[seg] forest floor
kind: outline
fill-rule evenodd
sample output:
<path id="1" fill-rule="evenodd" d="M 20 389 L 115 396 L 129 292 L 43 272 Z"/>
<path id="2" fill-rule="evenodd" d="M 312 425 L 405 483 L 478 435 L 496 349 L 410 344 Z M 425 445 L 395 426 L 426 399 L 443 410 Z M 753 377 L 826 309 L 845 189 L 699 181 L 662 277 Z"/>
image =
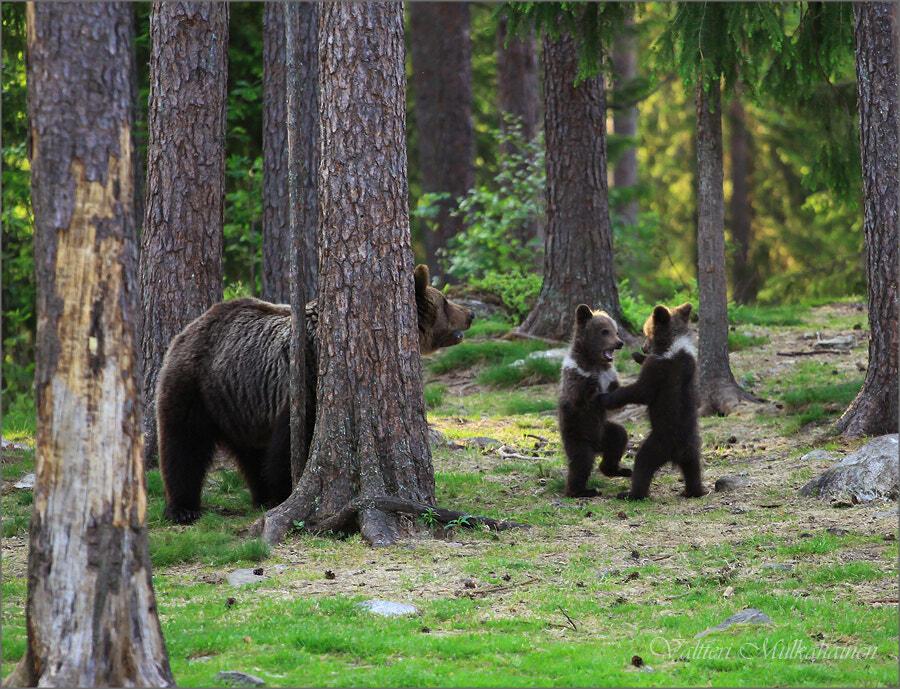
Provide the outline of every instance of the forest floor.
<path id="1" fill-rule="evenodd" d="M 445 438 L 433 448 L 438 505 L 521 522 L 531 527 L 495 533 L 461 528 L 436 531 L 423 522 L 418 536 L 391 548 L 372 550 L 357 536 L 341 539 L 296 532 L 275 549 L 241 537 L 240 530 L 258 516 L 237 473 L 226 462 L 209 476 L 205 492 L 206 515 L 192 527 L 173 526 L 162 519 L 162 484 L 157 470 L 148 472 L 150 540 L 159 611 L 176 680 L 181 686 L 215 686 L 219 670 L 236 670 L 259 676 L 272 686 L 898 686 L 897 504 L 849 505 L 799 497 L 797 488 L 834 462 L 834 456 L 803 457 L 819 447 L 841 455 L 861 445 L 832 436 L 831 425 L 862 384 L 866 362 L 866 316 L 860 305 L 842 303 L 812 308 L 736 309 L 732 314 L 732 365 L 737 379 L 769 402 L 743 405 L 732 416 L 701 419 L 706 484 L 726 476 L 745 478 L 745 487 L 690 501 L 679 496 L 680 476 L 667 468 L 655 478 L 649 502 L 629 503 L 611 497 L 626 487 L 625 479 L 594 478 L 603 496 L 580 501 L 561 497 L 565 471 L 554 412 L 559 362 L 541 358 L 513 364 L 543 345 L 496 339 L 508 326 L 495 321 L 478 322 L 466 342 L 427 361 L 429 421 Z M 33 467 L 33 450 L 8 448 L 2 457 L 3 675 L 25 650 L 26 546 L 31 493 L 11 486 Z M 370 597 L 414 604 L 419 615 L 386 619 L 360 609 L 357 603 Z M 838 354 L 781 356 L 777 353 L 812 350 L 817 332 L 821 338 L 853 335 L 852 349 Z M 769 625 L 737 625 L 699 638 L 699 634 L 745 608 L 756 608 L 772 618 Z M 630 433 L 628 464 L 648 427 L 644 411 L 630 407 L 618 415 Z M 235 588 L 224 577 L 234 568 L 263 568 L 259 583 Z M 638 369 L 623 352 L 617 365 L 626 382 Z M 29 428 L 6 428 L 8 436 L 31 444 Z"/>

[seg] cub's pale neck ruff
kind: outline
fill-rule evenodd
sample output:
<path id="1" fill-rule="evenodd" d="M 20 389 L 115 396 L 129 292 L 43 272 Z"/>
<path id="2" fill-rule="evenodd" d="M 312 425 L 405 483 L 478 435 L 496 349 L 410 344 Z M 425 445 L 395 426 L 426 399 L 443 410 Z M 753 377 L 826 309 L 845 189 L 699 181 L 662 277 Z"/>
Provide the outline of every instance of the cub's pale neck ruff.
<path id="1" fill-rule="evenodd" d="M 662 358 L 668 359 L 672 358 L 681 352 L 684 352 L 696 360 L 697 352 L 690 335 L 682 335 L 674 340 L 666 352 L 661 355 Z"/>
<path id="2" fill-rule="evenodd" d="M 610 384 L 618 380 L 616 370 L 612 364 L 599 371 L 589 371 L 581 368 L 572 356 L 570 351 L 564 358 L 562 364 L 563 371 L 570 371 L 584 378 L 596 381 L 602 392 L 606 392 Z"/>

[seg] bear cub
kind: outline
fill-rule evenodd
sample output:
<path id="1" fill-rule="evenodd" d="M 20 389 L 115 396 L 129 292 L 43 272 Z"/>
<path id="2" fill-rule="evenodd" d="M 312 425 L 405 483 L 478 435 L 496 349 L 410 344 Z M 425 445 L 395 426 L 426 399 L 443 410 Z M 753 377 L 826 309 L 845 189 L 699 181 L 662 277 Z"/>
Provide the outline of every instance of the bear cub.
<path id="1" fill-rule="evenodd" d="M 662 305 L 656 306 L 644 326 L 646 356 L 635 354 L 634 359 L 643 365 L 636 383 L 598 395 L 599 406 L 605 409 L 616 409 L 628 404 L 647 404 L 652 431 L 642 444 L 635 459 L 630 492 L 619 496 L 629 499 L 643 499 L 647 497 L 653 476 L 667 462 L 671 461 L 680 468 L 685 482 L 684 496 L 701 497 L 709 491 L 703 486 L 700 458 L 701 444 L 698 425 L 698 395 L 696 379 L 696 354 L 689 328 L 691 304 L 686 303 L 671 310 Z"/>
<path id="2" fill-rule="evenodd" d="M 599 491 L 587 488 L 587 482 L 592 472 L 595 456 L 603 454 L 599 469 L 605 476 L 631 476 L 631 470 L 619 466 L 627 441 L 627 434 L 622 426 L 606 420 L 606 411 L 595 402 L 599 394 L 615 389 L 618 385 L 617 374 L 613 365 L 615 351 L 622 348 L 623 342 L 619 338 L 615 321 L 603 311 L 592 311 L 587 305 L 581 304 L 576 309 L 574 330 L 570 348 L 562 367 L 558 410 L 560 432 L 568 463 L 568 471 L 565 495 L 571 497 L 595 497 Z"/>

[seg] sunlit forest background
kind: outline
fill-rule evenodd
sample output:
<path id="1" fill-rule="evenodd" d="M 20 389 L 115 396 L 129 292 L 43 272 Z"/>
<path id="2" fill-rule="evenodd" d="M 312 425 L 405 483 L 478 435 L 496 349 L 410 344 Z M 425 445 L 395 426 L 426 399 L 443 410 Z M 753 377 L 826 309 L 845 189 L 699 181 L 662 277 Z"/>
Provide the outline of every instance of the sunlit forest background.
<path id="1" fill-rule="evenodd" d="M 729 142 L 738 109 L 750 144 L 749 188 L 752 236 L 748 259 L 757 303 L 818 302 L 865 293 L 858 131 L 851 13 L 847 7 L 829 12 L 830 25 L 821 27 L 830 49 L 808 56 L 821 78 L 790 95 L 790 64 L 781 73 L 778 82 L 747 95 L 738 87 L 723 101 L 725 158 L 726 239 L 730 262 L 735 259 L 729 205 L 733 183 Z M 627 147 L 636 146 L 639 182 L 635 188 L 610 187 L 616 262 L 624 313 L 646 313 L 648 304 L 696 295 L 696 212 L 693 96 L 662 51 L 659 39 L 676 6 L 652 3 L 638 6 L 635 22 L 639 78 L 616 90 L 607 78 L 608 119 L 622 104 L 638 103 L 638 135 L 634 138 L 617 137 L 608 125 L 609 170 Z M 504 239 L 510 217 L 530 217 L 539 225 L 543 219 L 544 175 L 542 138 L 514 147 L 519 158 L 503 153 L 502 137 L 517 137 L 515 126 L 502 129 L 497 101 L 497 4 L 471 4 L 473 123 L 476 134 L 476 187 L 457 204 L 466 228 L 453 241 L 441 267 L 453 282 L 453 290 L 493 295 L 504 302 L 512 319 L 522 319 L 540 290 L 541 250 L 539 241 L 515 251 Z M 3 3 L 2 108 L 3 194 L 2 198 L 3 406 L 30 405 L 33 376 L 35 315 L 25 63 L 25 3 Z M 225 296 L 261 293 L 263 48 L 261 3 L 234 3 L 231 7 L 228 68 L 226 207 L 225 212 Z M 424 259 L 423 237 L 434 221 L 436 198 L 422 193 L 417 151 L 415 92 L 411 78 L 407 86 L 410 203 L 416 259 Z M 149 3 L 136 4 L 136 64 L 146 66 L 149 58 Z M 145 157 L 146 138 L 147 70 L 138 68 L 139 90 L 136 135 L 140 159 Z M 787 41 L 802 20 L 800 7 L 784 9 Z M 639 206 L 638 223 L 627 225 L 618 209 L 634 198 Z"/>

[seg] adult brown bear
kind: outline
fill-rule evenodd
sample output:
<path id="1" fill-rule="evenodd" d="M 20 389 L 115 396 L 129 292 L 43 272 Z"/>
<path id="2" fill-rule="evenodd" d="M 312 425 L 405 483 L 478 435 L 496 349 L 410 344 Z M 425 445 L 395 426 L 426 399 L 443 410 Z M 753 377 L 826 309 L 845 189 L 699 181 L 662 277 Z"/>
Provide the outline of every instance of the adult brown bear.
<path id="1" fill-rule="evenodd" d="M 216 304 L 187 326 L 169 345 L 159 377 L 156 408 L 161 472 L 165 488 L 167 517 L 177 523 L 191 523 L 199 517 L 203 482 L 217 446 L 232 454 L 249 488 L 254 504 L 270 506 L 280 503 L 290 495 L 289 378 L 290 307 L 247 297 Z M 414 270 L 420 352 L 424 354 L 459 343 L 473 320 L 472 312 L 446 299 L 440 291 L 430 286 L 428 268 L 421 264 Z M 315 419 L 317 346 L 315 341 L 316 303 L 311 301 L 306 308 L 308 342 L 306 347 L 307 419 Z"/>

